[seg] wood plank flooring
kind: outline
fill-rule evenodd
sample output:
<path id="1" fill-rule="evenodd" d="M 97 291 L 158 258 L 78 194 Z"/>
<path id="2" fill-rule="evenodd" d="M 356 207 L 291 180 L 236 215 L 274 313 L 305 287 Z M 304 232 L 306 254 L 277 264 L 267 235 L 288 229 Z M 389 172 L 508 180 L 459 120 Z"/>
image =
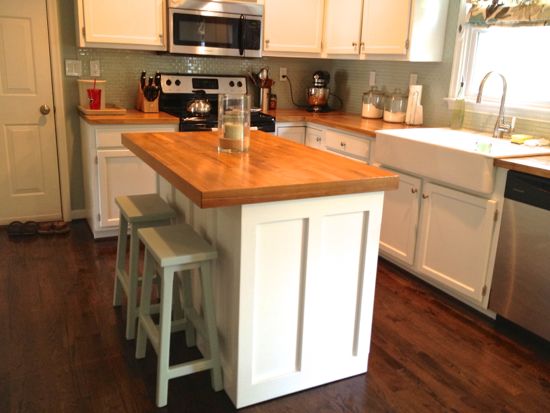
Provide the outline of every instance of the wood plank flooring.
<path id="1" fill-rule="evenodd" d="M 69 235 L 10 240 L 0 228 L 0 412 L 172 412 L 197 413 L 231 412 L 235 410 L 224 392 L 215 393 L 211 390 L 208 372 L 174 380 L 170 383 L 168 408 L 155 408 L 156 357 L 150 349 L 145 360 L 134 360 L 134 343 L 124 340 L 124 311 L 111 306 L 116 241 L 112 240 L 94 242 L 85 223 L 79 220 L 73 224 Z M 550 344 L 508 324 L 490 320 L 381 259 L 379 267 L 375 304 L 373 334 L 368 373 L 243 409 L 249 413 L 420 412 L 548 412 L 550 405 Z M 181 359 L 194 357 L 196 349 L 181 350 L 174 357 Z M 172 346 L 184 347 L 182 336 L 175 335 Z M 327 325 L 327 340 L 331 333 Z"/>

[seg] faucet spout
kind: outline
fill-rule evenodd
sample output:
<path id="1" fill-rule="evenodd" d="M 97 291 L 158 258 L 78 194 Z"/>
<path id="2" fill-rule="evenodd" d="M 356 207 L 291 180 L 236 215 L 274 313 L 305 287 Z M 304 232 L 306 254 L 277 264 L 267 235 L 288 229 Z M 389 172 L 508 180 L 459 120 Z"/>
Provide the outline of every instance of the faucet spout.
<path id="1" fill-rule="evenodd" d="M 502 85 L 503 85 L 500 105 L 498 117 L 494 128 L 493 137 L 498 138 L 502 138 L 504 132 L 508 133 L 511 132 L 512 126 L 505 123 L 504 114 L 504 109 L 507 90 L 507 82 L 505 78 L 502 74 L 492 71 L 490 71 L 485 75 L 480 84 L 476 101 L 477 104 L 481 103 L 482 99 L 483 89 L 486 82 L 489 77 L 493 74 L 499 75 L 502 80 Z"/>

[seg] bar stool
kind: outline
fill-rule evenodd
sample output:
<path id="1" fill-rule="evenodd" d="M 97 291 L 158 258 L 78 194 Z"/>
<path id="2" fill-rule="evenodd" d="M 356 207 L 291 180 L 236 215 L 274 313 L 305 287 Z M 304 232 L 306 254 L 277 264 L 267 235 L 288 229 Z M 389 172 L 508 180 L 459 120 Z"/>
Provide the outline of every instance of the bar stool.
<path id="1" fill-rule="evenodd" d="M 138 278 L 139 241 L 137 233 L 139 228 L 163 225 L 168 225 L 176 215 L 175 211 L 157 194 L 145 194 L 141 195 L 121 196 L 114 199 L 120 210 L 120 216 L 116 263 L 114 283 L 113 306 L 119 306 L 122 302 L 122 290 L 127 296 L 126 340 L 134 339 L 136 332 L 136 322 L 138 314 L 137 298 Z M 131 225 L 128 271 L 126 269 L 126 256 L 128 224 Z"/>
<path id="2" fill-rule="evenodd" d="M 217 251 L 197 234 L 191 227 L 185 224 L 139 229 L 138 234 L 145 247 L 145 260 L 138 323 L 138 333 L 136 343 L 136 358 L 145 358 L 148 337 L 158 356 L 156 405 L 160 407 L 167 405 L 168 380 L 204 370 L 211 369 L 211 383 L 214 390 L 218 391 L 223 389 L 212 286 L 211 261 L 217 257 Z M 174 275 L 180 278 L 179 287 L 184 288 L 182 299 L 185 318 L 183 322 L 188 346 L 194 339 L 194 329 L 207 342 L 208 356 L 197 360 L 170 366 L 169 361 L 171 331 L 176 331 L 181 320 L 172 321 L 172 307 Z M 161 289 L 160 298 L 160 318 L 159 325 L 155 324 L 151 317 L 151 306 L 150 301 L 153 279 L 155 272 L 160 276 Z M 200 317 L 193 307 L 191 300 L 191 276 L 197 273 L 197 269 L 200 274 L 204 318 Z"/>

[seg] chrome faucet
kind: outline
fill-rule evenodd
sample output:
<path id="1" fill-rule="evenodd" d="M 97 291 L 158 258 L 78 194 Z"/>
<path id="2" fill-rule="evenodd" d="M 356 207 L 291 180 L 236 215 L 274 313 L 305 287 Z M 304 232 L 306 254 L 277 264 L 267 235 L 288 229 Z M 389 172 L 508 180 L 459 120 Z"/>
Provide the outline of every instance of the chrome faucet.
<path id="1" fill-rule="evenodd" d="M 506 123 L 504 117 L 504 108 L 507 89 L 507 83 L 505 77 L 501 74 L 496 72 L 490 71 L 485 75 L 480 84 L 478 93 L 476 103 L 481 103 L 484 85 L 489 76 L 494 73 L 500 76 L 502 80 L 503 86 L 501 99 L 498 117 L 495 124 L 493 135 L 493 137 L 498 138 L 504 138 L 504 134 L 509 135 L 513 129 L 515 121 L 514 117 L 510 123 Z"/>

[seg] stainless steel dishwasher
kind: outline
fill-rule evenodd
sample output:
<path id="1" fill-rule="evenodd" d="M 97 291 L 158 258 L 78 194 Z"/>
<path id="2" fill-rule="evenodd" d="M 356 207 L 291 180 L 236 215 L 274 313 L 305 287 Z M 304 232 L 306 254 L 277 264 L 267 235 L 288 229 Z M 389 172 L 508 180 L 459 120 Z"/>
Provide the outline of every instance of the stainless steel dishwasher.
<path id="1" fill-rule="evenodd" d="M 503 210 L 503 214 L 489 303 L 489 308 L 501 316 L 550 341 L 550 180 L 536 176 L 510 171 L 507 180 Z"/>

